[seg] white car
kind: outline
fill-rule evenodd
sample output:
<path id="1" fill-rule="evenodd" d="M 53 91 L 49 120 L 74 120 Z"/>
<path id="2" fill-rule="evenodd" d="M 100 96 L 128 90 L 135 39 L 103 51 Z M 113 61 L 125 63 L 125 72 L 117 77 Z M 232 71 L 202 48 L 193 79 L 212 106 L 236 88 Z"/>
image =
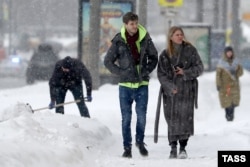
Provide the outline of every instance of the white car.
<path id="1" fill-rule="evenodd" d="M 24 77 L 28 64 L 27 60 L 18 55 L 11 55 L 0 61 L 0 77 Z"/>

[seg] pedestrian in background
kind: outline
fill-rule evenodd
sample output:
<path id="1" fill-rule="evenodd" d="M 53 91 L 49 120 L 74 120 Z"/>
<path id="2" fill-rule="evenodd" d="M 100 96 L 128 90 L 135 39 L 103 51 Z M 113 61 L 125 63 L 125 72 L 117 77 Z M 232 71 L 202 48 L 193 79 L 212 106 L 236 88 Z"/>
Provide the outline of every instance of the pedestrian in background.
<path id="1" fill-rule="evenodd" d="M 189 42 L 185 40 L 183 29 L 179 27 L 174 26 L 168 31 L 167 48 L 160 54 L 159 61 L 157 71 L 157 75 L 161 85 L 161 91 L 158 99 L 161 100 L 161 96 L 163 96 L 164 115 L 168 126 L 168 135 L 169 145 L 171 146 L 170 157 L 168 158 L 177 158 L 177 147 L 178 141 L 180 145 L 179 154 L 179 158 L 183 159 L 188 157 L 185 148 L 188 142 L 189 137 L 194 134 L 194 107 L 197 107 L 198 85 L 197 77 L 201 75 L 204 69 L 203 64 L 199 55 L 195 47 Z"/>
<path id="2" fill-rule="evenodd" d="M 91 76 L 88 70 L 85 66 L 80 60 L 72 58 L 68 56 L 61 60 L 60 60 L 56 63 L 54 71 L 49 81 L 50 91 L 51 103 L 50 101 L 49 108 L 51 109 L 55 107 L 55 104 L 59 104 L 64 103 L 67 91 L 70 90 L 72 93 L 75 100 L 81 100 L 77 104 L 79 110 L 82 117 L 90 117 L 88 109 L 85 103 L 85 100 L 83 92 L 82 80 L 84 79 L 86 87 L 87 95 L 87 101 L 91 102 L 92 100 L 92 95 L 91 97 L 92 89 L 92 81 Z M 59 113 L 64 114 L 64 108 L 65 107 L 61 106 L 60 107 L 56 107 L 56 113 Z"/>
<path id="3" fill-rule="evenodd" d="M 6 54 L 5 49 L 2 42 L 0 42 L 0 61 L 5 59 L 6 58 Z"/>
<path id="4" fill-rule="evenodd" d="M 149 34 L 146 30 L 142 25 L 138 24 L 138 16 L 131 12 L 127 12 L 123 17 L 123 21 L 124 25 L 121 30 L 112 40 L 112 44 L 107 53 L 105 57 L 104 63 L 107 69 L 112 73 L 119 76 L 119 95 L 120 107 L 122 118 L 122 132 L 123 140 L 124 152 L 122 156 L 128 158 L 132 157 L 131 149 L 132 145 L 131 127 L 132 109 L 132 103 L 135 102 L 135 108 L 137 117 L 136 128 L 136 132 L 135 139 L 136 145 L 139 149 L 141 155 L 146 156 L 148 155 L 148 150 L 145 148 L 144 137 L 146 122 L 146 118 L 148 99 L 148 93 L 149 75 L 155 68 L 157 64 L 158 60 L 158 54 Z"/>
<path id="5" fill-rule="evenodd" d="M 228 46 L 229 47 L 225 47 L 223 56 L 221 60 L 219 62 L 217 66 L 216 73 L 216 84 L 219 95 L 219 96 L 221 107 L 225 109 L 225 116 L 227 121 L 233 121 L 234 119 L 234 111 L 235 107 L 239 105 L 240 101 L 240 88 L 239 77 L 243 75 L 243 70 L 242 66 L 239 62 L 239 60 L 235 58 L 234 52 L 232 47 Z"/>

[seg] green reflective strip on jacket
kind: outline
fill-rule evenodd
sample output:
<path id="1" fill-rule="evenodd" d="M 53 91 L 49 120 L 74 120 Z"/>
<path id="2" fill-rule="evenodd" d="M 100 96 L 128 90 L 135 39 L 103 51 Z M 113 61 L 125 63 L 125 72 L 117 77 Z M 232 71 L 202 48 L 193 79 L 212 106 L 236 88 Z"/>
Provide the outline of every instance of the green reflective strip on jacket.
<path id="1" fill-rule="evenodd" d="M 147 85 L 150 83 L 147 81 L 141 81 L 143 82 L 138 83 L 140 82 L 136 83 L 127 82 L 119 83 L 120 86 L 122 86 L 130 88 L 138 88 L 143 85 Z M 139 69 L 139 65 L 137 65 L 136 68 L 138 73 L 140 73 Z"/>
<path id="2" fill-rule="evenodd" d="M 133 83 L 129 82 L 119 83 L 120 86 L 122 86 L 130 88 L 139 88 L 139 87 L 144 85 L 148 85 L 150 83 L 147 81 L 143 81 L 140 83 Z"/>

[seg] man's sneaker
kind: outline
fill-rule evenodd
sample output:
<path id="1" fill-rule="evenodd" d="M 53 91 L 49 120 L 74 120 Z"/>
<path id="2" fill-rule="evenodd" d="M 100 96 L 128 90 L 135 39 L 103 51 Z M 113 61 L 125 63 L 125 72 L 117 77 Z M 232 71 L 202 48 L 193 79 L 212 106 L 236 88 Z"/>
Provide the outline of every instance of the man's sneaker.
<path id="1" fill-rule="evenodd" d="M 138 144 L 140 143 L 136 143 L 136 147 L 137 146 L 139 150 L 141 155 L 144 156 L 148 156 L 148 152 L 146 148 L 145 149 L 145 144 L 143 143 Z"/>
<path id="2" fill-rule="evenodd" d="M 187 157 L 187 155 L 186 150 L 180 150 L 178 157 L 180 159 L 186 159 Z"/>
<path id="3" fill-rule="evenodd" d="M 172 148 L 170 152 L 170 154 L 169 158 L 172 159 L 176 159 L 177 157 L 177 148 Z"/>
<path id="4" fill-rule="evenodd" d="M 124 148 L 124 152 L 122 156 L 123 157 L 128 158 L 132 158 L 131 148 Z"/>

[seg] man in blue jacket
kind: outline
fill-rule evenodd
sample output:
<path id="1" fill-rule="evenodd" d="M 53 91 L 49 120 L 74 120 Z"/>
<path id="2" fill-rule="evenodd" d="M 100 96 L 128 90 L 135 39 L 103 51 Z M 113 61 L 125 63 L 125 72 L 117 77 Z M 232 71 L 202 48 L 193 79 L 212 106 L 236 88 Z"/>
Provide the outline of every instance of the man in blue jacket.
<path id="1" fill-rule="evenodd" d="M 123 17 L 123 21 L 124 25 L 121 29 L 121 32 L 119 33 L 113 38 L 111 47 L 109 49 L 106 56 L 105 55 L 104 63 L 106 67 L 110 72 L 119 76 L 119 94 L 120 106 L 122 118 L 122 132 L 123 140 L 124 152 L 122 156 L 130 158 L 132 155 L 131 151 L 132 143 L 131 129 L 132 105 L 134 100 L 136 104 L 135 108 L 137 117 L 136 128 L 136 132 L 135 139 L 136 145 L 139 149 L 141 155 L 146 156 L 148 155 L 148 151 L 145 147 L 144 139 L 144 135 L 146 122 L 146 117 L 148 98 L 148 93 L 149 75 L 155 68 L 157 64 L 158 60 L 158 54 L 156 49 L 148 33 L 145 28 L 138 23 L 138 16 L 131 12 L 127 12 Z"/>

